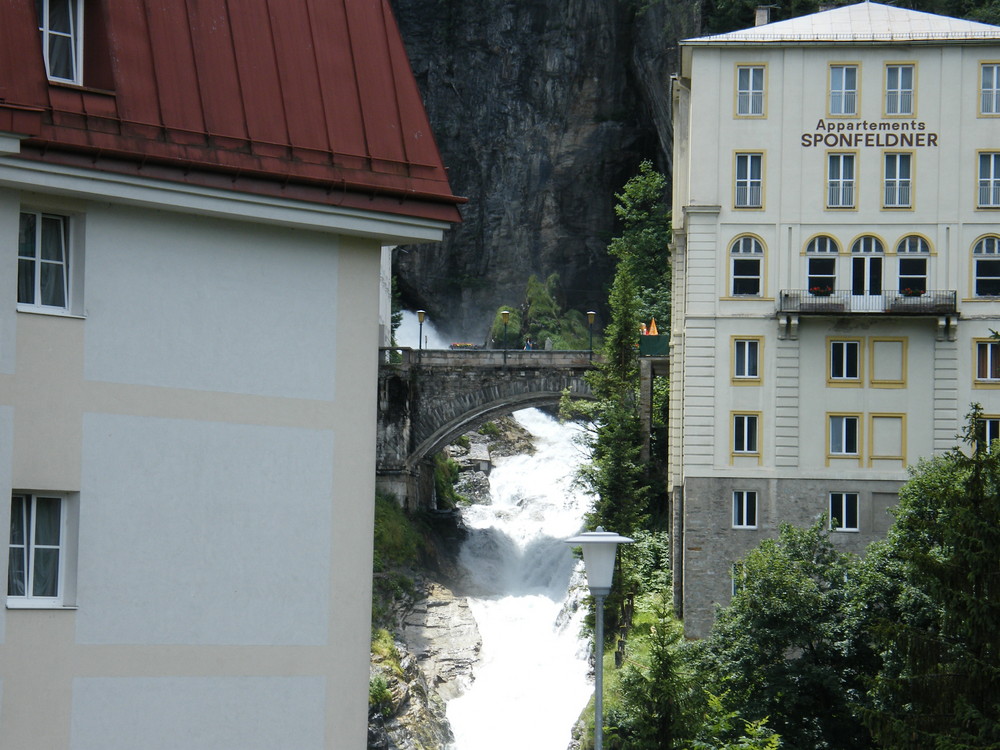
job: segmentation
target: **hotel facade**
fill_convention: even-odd
[[[826,515],[836,544],[855,553],[886,533],[908,465],[953,448],[971,402],[983,404],[989,437],[1000,437],[1000,343],[989,337],[1000,325],[1000,28],[872,3],[861,3],[782,22],[682,42],[682,70],[674,80],[674,220],[669,473],[672,502],[675,607],[692,637],[707,634],[717,605],[727,604],[738,581],[733,563],[786,522],[806,526]]]

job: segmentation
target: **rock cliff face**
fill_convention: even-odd
[[[677,39],[697,33],[698,16],[694,0],[391,0],[455,192],[470,199],[463,211],[464,223],[449,232],[444,244],[400,247],[393,257],[405,306],[426,309],[442,334],[482,341],[497,305],[519,303],[528,275],[560,274],[564,305],[581,310],[603,309],[611,267],[605,249],[615,231],[613,197],[646,157],[666,172],[670,167],[670,77],[677,67]]]

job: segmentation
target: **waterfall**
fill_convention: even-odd
[[[588,675],[588,643],[579,637],[584,611],[579,605],[585,593],[581,569],[563,540],[579,532],[590,500],[570,484],[583,455],[574,438],[580,427],[562,424],[534,408],[517,412],[514,417],[535,436],[536,454],[498,458],[491,474],[492,504],[467,507],[462,516],[470,532],[459,556],[467,577],[470,608],[477,621],[483,644],[470,689],[447,705],[447,714],[456,738],[450,750],[564,750],[570,742],[572,726],[594,691]]]

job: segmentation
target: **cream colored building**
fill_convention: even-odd
[[[363,750],[367,737],[381,257],[387,244],[436,241],[459,215],[388,3],[351,0],[271,3],[180,3],[155,0],[16,0],[0,6],[0,278],[6,286],[0,314],[0,525],[8,535],[0,566],[7,585],[0,616],[0,749],[11,750]]]
[[[971,401],[984,405],[991,435],[1000,435],[1000,344],[989,339],[991,328],[1000,328],[1000,28],[872,3],[861,3],[803,17],[682,43],[682,71],[674,80],[675,115],[673,297],[669,471],[673,502],[675,601],[690,635],[705,635],[717,604],[727,604],[734,587],[732,563],[785,522],[805,526],[825,513],[833,520],[835,542],[856,552],[884,533],[909,464],[953,447]]]

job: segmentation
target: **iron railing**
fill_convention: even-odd
[[[778,302],[778,312],[823,315],[859,314],[906,315],[936,315],[957,313],[957,292],[953,290],[929,290],[919,294],[885,291],[880,294],[855,295],[849,290],[838,290],[827,293],[815,293],[808,290],[781,290]]]

